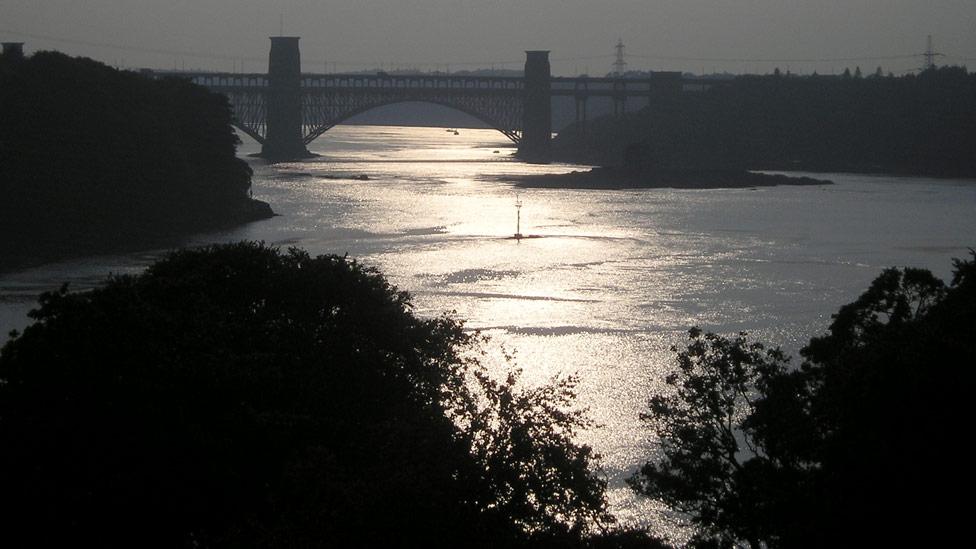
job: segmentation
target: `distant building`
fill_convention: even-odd
[[[7,56],[19,58],[23,58],[24,56],[23,42],[2,42],[2,53],[5,57]]]

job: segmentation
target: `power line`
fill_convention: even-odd
[[[78,45],[124,51],[205,59],[256,62],[260,63],[266,62],[268,58],[256,57],[244,57],[237,55],[197,52],[186,50],[181,50],[124,45],[106,42],[58,37],[49,35],[23,32],[0,28],[0,32],[23,37],[60,43]],[[427,61],[420,63],[405,61],[395,63],[404,66],[432,66],[443,65],[470,66],[509,65],[520,64],[524,60],[504,60],[502,61],[472,61],[441,63]],[[342,66],[351,66],[368,67],[376,64],[372,62],[344,61],[327,61],[331,64]],[[305,60],[310,64],[319,65],[325,62],[320,60]]]
[[[880,56],[841,57],[833,58],[728,58],[706,57],[669,56],[659,55],[626,54],[628,57],[672,61],[716,62],[745,63],[753,62],[758,63],[811,63],[844,62],[879,60],[894,60],[915,58],[924,54],[911,54]]]
[[[229,54],[196,52],[195,51],[123,45],[108,42],[59,37],[35,33],[28,33],[0,28],[0,32],[39,40],[132,52],[204,59],[263,63],[267,61],[267,57],[249,57]],[[730,63],[818,63],[899,60],[925,58],[927,53],[845,57],[801,58],[721,57],[699,57],[624,53],[624,58],[647,59],[662,61]],[[507,60],[503,61],[465,61],[448,63],[455,66],[477,66],[486,67],[494,65],[502,66],[522,64],[523,60]],[[617,58],[616,54],[554,58],[551,62],[565,62],[584,61]],[[376,64],[351,61],[327,61],[333,65],[351,67],[368,67]],[[421,63],[402,61],[394,63],[401,66],[435,66],[448,64],[425,61]],[[964,61],[976,61],[976,57],[969,57],[931,52],[933,56],[937,55]],[[326,62],[319,60],[306,60],[309,64],[320,65]]]
[[[615,47],[615,61],[613,64],[613,70],[614,76],[618,77],[622,76],[626,72],[625,49],[622,39],[618,39],[618,43]]]
[[[243,57],[238,55],[228,55],[216,53],[201,53],[184,50],[174,50],[115,44],[104,42],[55,37],[48,35],[27,33],[5,29],[0,29],[1,32],[24,37],[61,43],[80,45],[125,51],[207,59],[230,60],[241,60],[263,62],[268,58]]]
[[[939,56],[944,56],[944,54],[934,51],[932,36],[928,34],[927,39],[927,44],[926,51],[922,55],[924,60],[922,68],[923,71],[931,69],[935,67],[935,58]]]
[[[603,54],[605,55],[583,56],[574,57],[554,58],[549,61],[556,62],[563,62],[578,61],[595,60],[613,58],[616,56],[613,54]]]

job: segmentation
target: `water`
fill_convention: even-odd
[[[512,145],[492,130],[462,130],[458,137],[441,129],[339,126],[312,145],[324,157],[314,161],[269,167],[255,162],[254,195],[271,203],[282,216],[229,231],[195,236],[189,245],[250,239],[322,253],[344,253],[383,270],[399,287],[411,291],[417,311],[425,316],[451,311],[494,339],[489,354],[495,368],[503,368],[501,347],[514,353],[528,383],[538,383],[558,374],[579,373],[581,402],[601,426],[583,435],[603,456],[615,511],[623,520],[639,520],[655,505],[632,498],[622,481],[655,450],[636,418],[672,363],[671,345],[680,344],[687,328],[694,325],[718,332],[748,331],[764,341],[794,352],[810,337],[824,331],[831,313],[857,296],[884,267],[912,265],[930,268],[944,278],[951,273],[951,257],[963,257],[976,242],[976,183],[964,181],[837,175],[833,186],[719,190],[522,190],[522,233],[541,237],[517,241],[506,238],[515,232],[515,189],[501,177],[513,174],[563,172],[578,168],[566,165],[534,166],[511,160]],[[0,276],[0,334],[21,326],[38,293],[69,281],[76,290],[96,286],[107,273],[137,272],[164,252],[152,249],[141,253],[83,258]],[[660,533],[680,536],[680,529],[664,514],[655,514],[650,525]],[[252,142],[241,153],[258,150]]]

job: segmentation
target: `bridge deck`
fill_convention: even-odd
[[[474,117],[501,132],[535,158],[546,162],[551,131],[551,97],[570,97],[576,99],[577,121],[586,122],[586,99],[603,97],[612,99],[615,114],[625,112],[627,99],[644,98],[648,100],[685,91],[699,91],[711,87],[710,83],[685,78],[678,72],[653,73],[648,78],[572,77],[550,77],[548,62],[525,65],[542,71],[542,77],[433,74],[345,73],[333,74],[299,73],[297,55],[287,60],[292,64],[285,78],[273,74],[166,71],[142,71],[150,78],[182,78],[225,95],[234,111],[234,124],[268,149],[287,147],[301,153],[307,144],[335,125],[357,114],[383,105],[407,101],[425,101],[457,109]],[[272,122],[276,122],[288,138],[277,137]],[[532,135],[529,146],[525,146],[527,131]],[[546,52],[527,52],[529,56]]]
[[[523,89],[525,80],[520,76],[423,75],[386,74],[381,72],[373,74],[326,74],[306,73],[302,75],[302,89],[311,91],[369,89],[451,90],[456,93],[469,90],[473,93],[508,93]],[[551,81],[551,96],[590,97],[650,97],[670,88],[680,89],[686,85],[702,86],[702,81],[685,79],[678,73],[661,73],[650,78],[568,77],[552,77]],[[220,92],[243,91],[259,91],[270,86],[267,74],[253,73],[249,74],[169,71],[148,71],[156,77],[179,77]]]

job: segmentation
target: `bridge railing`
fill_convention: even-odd
[[[373,74],[351,73],[328,74],[306,73],[302,75],[302,87],[311,90],[320,90],[324,88],[351,89],[375,88],[404,89],[507,90],[521,90],[525,87],[522,77],[513,76],[403,75],[380,73]],[[687,79],[678,74],[664,73],[659,77],[627,79],[599,77],[552,77],[551,92],[552,96],[600,97],[621,96],[648,97],[669,89],[681,91],[703,91],[713,87],[714,83]],[[268,75],[257,73],[224,73],[146,70],[142,72],[154,78],[174,77],[183,78],[216,91],[229,91],[235,89],[260,89],[269,87]]]
[[[413,89],[465,89],[488,90],[519,90],[523,88],[523,81],[519,78],[505,77],[485,77],[422,75],[389,75],[380,73],[375,75],[353,74],[303,74],[302,79],[302,86],[306,88],[390,88]]]

